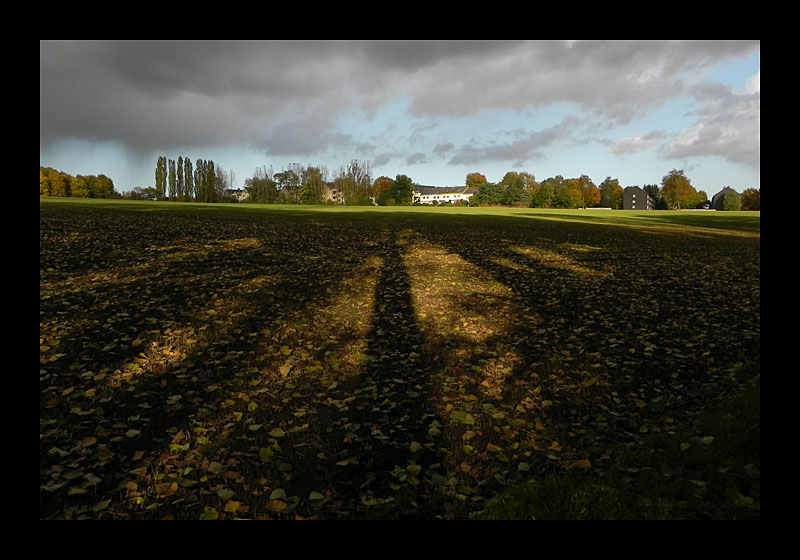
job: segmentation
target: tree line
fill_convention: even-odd
[[[477,191],[470,200],[471,205],[494,205],[563,208],[583,208],[600,207],[616,209],[622,209],[624,189],[616,178],[608,177],[597,186],[588,176],[566,179],[561,174],[538,182],[531,173],[509,171],[499,183],[489,183],[481,173],[469,173],[466,178],[466,185],[477,187]],[[674,169],[662,178],[661,185],[647,184],[640,187],[653,199],[654,209],[681,209],[704,208],[711,204],[708,195],[704,190],[697,190],[682,170]],[[760,210],[760,189],[749,188],[740,194],[735,192],[730,196],[725,197],[725,210]]]
[[[57,170],[53,168],[40,166],[40,196],[94,198],[114,198],[120,196],[115,190],[113,181],[104,174],[96,175],[78,175],[74,176]]]
[[[272,166],[261,166],[244,182],[245,202],[260,203],[376,205],[409,205],[413,203],[414,182],[406,175],[397,175],[394,179],[384,176],[372,179],[371,162],[354,159],[331,173],[326,166],[293,163],[277,172]],[[597,186],[588,175],[565,179],[561,174],[539,181],[529,172],[508,171],[498,183],[489,182],[480,172],[467,173],[464,185],[475,188],[475,192],[469,201],[459,203],[475,206],[500,206],[566,208],[622,208],[624,189],[616,178],[608,177]],[[180,156],[175,160],[159,155],[155,168],[155,186],[134,188],[125,198],[154,200],[208,202],[237,202],[230,192],[235,179],[233,172],[227,172],[213,161]],[[706,192],[695,188],[683,170],[674,169],[663,177],[660,185],[648,184],[641,187],[652,199],[655,209],[680,209],[708,207],[711,202]],[[114,191],[113,181],[104,175],[74,177],[50,168],[40,167],[40,195],[106,198],[121,196]],[[749,188],[739,193],[727,187],[721,210],[760,210],[760,189]]]
[[[411,204],[414,184],[410,178],[400,174],[393,180],[386,177],[380,177],[373,181],[370,161],[354,159],[332,172],[324,165],[304,165],[292,163],[278,171],[272,166],[261,166],[255,169],[253,176],[244,180],[245,202],[268,204],[316,204],[379,205]],[[156,186],[138,187],[125,194],[125,198],[144,200],[208,202],[239,202],[233,195],[234,174],[226,171],[219,165],[210,160],[197,159],[193,164],[192,159],[179,156],[176,161],[160,155],[156,161],[154,177]]]
[[[400,173],[393,179],[386,176],[381,176],[373,180],[371,174],[371,162],[354,159],[349,164],[340,166],[333,175],[325,166],[305,166],[295,163],[291,164],[278,173],[273,168],[262,167],[257,169],[255,175],[245,181],[245,189],[249,195],[245,202],[263,203],[334,204],[370,206],[375,205],[412,205],[414,184],[411,178]]]
[[[176,159],[169,159],[165,156],[159,156],[156,162],[154,176],[156,186],[136,187],[124,196],[127,198],[141,200],[176,201],[185,202],[224,202],[233,200],[227,192],[234,182],[235,178],[233,171],[226,172],[223,167],[210,160],[198,159],[193,163],[190,158],[181,156]]]
[[[331,172],[325,165],[304,165],[293,163],[277,172],[272,166],[263,166],[256,169],[252,177],[245,180],[245,190],[249,195],[245,202],[261,203],[373,205],[374,185],[371,176],[371,162],[354,159],[349,164],[340,166],[335,172]]]
[[[394,179],[384,176],[372,180],[370,161],[352,160],[348,165],[339,167],[333,178],[324,166],[305,166],[294,163],[277,173],[271,166],[258,168],[253,176],[245,181],[245,189],[249,196],[246,202],[271,203],[373,205],[409,205],[413,203],[414,182],[406,175],[397,175]],[[458,202],[475,206],[506,206],[562,208],[583,208],[600,207],[622,209],[624,189],[616,178],[608,177],[597,186],[588,175],[566,179],[560,175],[537,181],[533,173],[510,171],[497,183],[489,182],[483,174],[477,172],[467,173],[464,184],[477,190],[468,202]],[[705,191],[696,189],[682,170],[674,169],[662,178],[661,184],[648,184],[641,187],[652,198],[655,209],[703,208],[711,203]],[[725,209],[760,210],[760,190],[751,188],[725,197]]]

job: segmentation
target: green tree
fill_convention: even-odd
[[[206,162],[205,173],[205,179],[204,177],[205,184],[206,198],[205,202],[217,202],[216,181],[216,169],[213,160],[209,160]]]
[[[158,199],[160,200],[164,198],[166,193],[167,169],[167,159],[165,156],[161,156],[157,159],[157,163],[155,173],[155,188],[157,192]]]
[[[584,208],[593,207],[597,206],[601,200],[601,194],[599,189],[587,175],[582,175],[578,180],[579,188],[581,196],[581,203]]]
[[[44,168],[40,166],[40,196],[50,196],[50,182],[47,174]]]
[[[624,189],[620,185],[618,179],[613,179],[609,176],[602,182],[598,188],[601,194],[600,206],[615,209],[621,209],[622,207]]]
[[[531,203],[531,198],[538,184],[536,183],[535,178],[532,174],[525,172],[519,172],[509,171],[504,176],[499,185],[504,189],[505,193],[503,204],[514,206],[527,206]]]
[[[306,184],[301,184],[297,190],[297,202],[300,204],[312,204],[313,202],[312,194],[310,186]]]
[[[90,195],[93,198],[113,198],[115,195],[114,185],[112,180],[104,174],[102,174],[95,176],[90,176],[86,177],[87,183],[89,187]]]
[[[45,168],[44,172],[47,178],[47,181],[49,185],[49,191],[48,196],[59,197],[68,197],[68,185],[65,174],[51,168]]]
[[[688,208],[696,192],[689,179],[685,175],[683,170],[679,170],[673,169],[671,172],[662,178],[662,184],[661,193],[669,208]]]
[[[560,175],[546,179],[540,183],[534,192],[531,198],[531,207],[550,207],[555,205],[556,193],[564,189],[564,178]]]
[[[274,174],[274,180],[276,181],[278,190],[293,192],[300,185],[300,178],[294,170],[290,169]]]
[[[208,160],[198,159],[196,162],[194,176],[197,192],[197,202],[215,202],[215,182],[216,178],[213,161]]]
[[[184,194],[187,200],[194,200],[196,196],[194,185],[194,181],[193,166],[191,161],[188,157],[184,159]]]
[[[194,170],[194,181],[196,193],[196,202],[206,202],[206,174],[206,161],[198,158],[195,163]]]
[[[756,211],[760,211],[760,189],[748,188],[741,193],[741,210]]]
[[[702,207],[710,202],[706,192],[702,190],[695,192],[690,198],[688,205],[689,208],[694,208],[698,209]]]
[[[503,177],[499,184],[501,186],[505,193],[503,204],[514,206],[523,202],[523,198],[524,196],[527,203],[527,197],[524,189],[523,180],[520,173],[511,171],[508,171]]]
[[[573,178],[565,180],[562,186],[556,190],[555,199],[555,206],[563,208],[577,208],[583,206],[583,199],[582,184],[580,179]]]
[[[175,200],[177,195],[176,190],[177,184],[176,163],[174,159],[169,159],[168,168],[168,182],[169,200]]]
[[[413,184],[412,179],[405,175],[397,175],[394,181],[392,192],[392,197],[397,205],[410,205],[412,201],[414,185]]]
[[[277,202],[279,196],[276,183],[273,179],[271,168],[260,167],[256,169],[254,176],[245,180],[245,188],[249,195],[247,201],[257,203],[273,203]]]
[[[534,175],[530,173],[526,172],[519,173],[519,177],[523,191],[521,200],[527,203],[531,200],[530,199],[538,186]]]
[[[176,195],[179,200],[185,200],[186,195],[185,192],[185,186],[184,173],[185,169],[183,160],[183,156],[179,156],[177,161],[176,168]]]
[[[75,197],[88,198],[90,195],[88,184],[85,178],[79,175],[69,180],[70,196]]]
[[[478,191],[471,197],[470,202],[471,205],[501,205],[505,203],[507,199],[505,188],[499,184],[483,182],[478,185]]]
[[[370,194],[377,199],[379,206],[381,198],[390,194],[394,184],[394,181],[390,178],[386,176],[380,176],[374,180],[370,193]]]
[[[323,194],[325,186],[325,178],[326,170],[321,166],[309,166],[300,169],[300,180],[301,186],[307,187],[308,194],[305,198],[308,202],[304,203],[311,204],[321,204],[323,201]]]
[[[381,206],[391,205],[395,205],[394,195],[395,181],[386,176],[380,176],[373,183],[371,191],[371,195],[375,198],[377,204]]]
[[[741,195],[734,190],[731,189],[726,192],[724,196],[723,203],[723,210],[728,211],[737,211],[741,210],[742,202]]]

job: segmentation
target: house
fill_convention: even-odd
[[[458,186],[452,187],[441,187],[414,185],[412,200],[412,204],[431,204],[454,203],[458,201],[468,201],[475,192],[477,192],[477,187]]]
[[[325,183],[322,197],[324,202],[327,204],[344,204],[344,200],[343,195],[341,189],[337,188],[334,183]]]
[[[225,195],[233,198],[240,202],[245,200],[249,197],[249,193],[243,189],[239,188],[235,189],[230,188],[225,190]]]
[[[726,195],[731,192],[738,195],[731,187],[727,186],[720,191],[712,197],[711,204],[711,208],[715,210],[724,210],[724,204]]]
[[[645,191],[639,187],[634,186],[624,188],[623,197],[623,210],[650,210],[654,209],[654,202],[651,196]]]

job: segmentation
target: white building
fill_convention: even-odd
[[[438,187],[414,185],[412,197],[412,203],[419,204],[450,203],[454,203],[458,201],[468,201],[473,194],[478,191],[476,187],[468,187],[464,186],[452,187]]]

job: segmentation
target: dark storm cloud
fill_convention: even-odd
[[[311,153],[359,140],[336,128],[335,121],[342,110],[358,108],[370,112],[398,95],[410,99],[409,114],[431,118],[468,116],[488,107],[519,109],[566,102],[620,123],[684,90],[687,73],[758,50],[758,42],[558,42],[442,41],[426,42],[284,41],[276,42],[114,41],[41,41],[40,46],[40,145],[64,138],[113,141],[144,151],[168,148],[227,144],[260,145],[271,154]],[[536,136],[511,145],[473,148],[480,157],[493,158],[508,153],[536,154]],[[285,128],[288,121],[314,121],[315,141]],[[466,156],[470,149],[463,148],[456,158]]]
[[[332,131],[335,127],[331,120],[326,117],[317,115],[301,119],[284,122],[272,128],[269,138],[258,141],[252,144],[269,155],[279,156],[288,155],[315,155],[330,149],[338,149],[346,146],[350,143],[352,136]]]
[[[233,85],[234,75],[221,60],[224,53],[233,54],[225,48],[214,57],[205,55],[210,50],[199,45],[138,42],[86,43],[82,42],[56,43],[42,42],[40,52],[40,140],[45,143],[64,136],[92,140],[118,140],[134,148],[153,149],[165,146],[205,145],[220,140],[230,140],[247,124],[241,103],[228,103],[229,96],[242,97]]]
[[[255,141],[280,117],[293,110],[316,105],[330,112],[345,104],[350,63],[336,53],[338,48],[325,49],[318,43],[238,42],[45,42],[40,43],[40,136],[43,143],[65,137],[99,140],[118,140],[135,147],[155,149],[163,146],[202,145]]]

